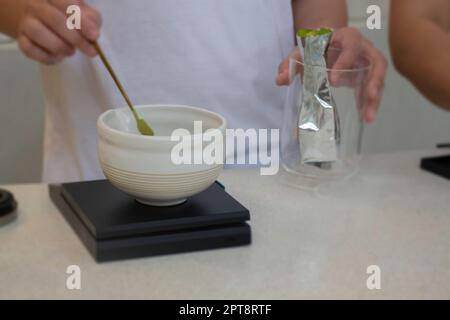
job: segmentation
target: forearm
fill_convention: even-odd
[[[344,0],[292,0],[292,4],[295,32],[302,28],[312,28],[310,29],[321,27],[340,28],[346,26],[348,21],[346,1]]]
[[[406,20],[396,23],[391,23],[390,43],[394,63],[399,72],[409,79],[419,91],[435,104],[444,108],[450,111],[450,38],[447,32],[427,18]]]
[[[0,0],[0,32],[16,38],[18,31],[18,26],[19,20],[23,12],[24,4],[26,0]]]

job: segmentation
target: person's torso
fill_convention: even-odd
[[[114,1],[93,0],[88,2],[98,9],[103,18],[102,34],[99,41],[134,105],[163,103],[199,106],[219,113],[226,117],[229,128],[278,128],[281,123],[284,90],[274,85],[278,65],[293,47],[291,0],[232,0],[222,1],[200,0],[191,1],[165,0],[144,1],[140,0]],[[46,124],[44,180],[49,181],[94,179],[102,176],[98,165],[96,145],[96,119],[104,111],[110,108],[122,107],[126,104],[99,59],[91,60],[78,53],[59,65],[43,68],[43,79],[46,108]]]

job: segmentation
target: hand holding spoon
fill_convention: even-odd
[[[136,121],[138,130],[142,135],[153,136],[154,132],[144,119],[141,118],[137,113],[116,75],[108,61],[102,50],[97,42],[92,42],[100,58],[113,79],[115,83],[122,95],[126,101],[132,112]]]

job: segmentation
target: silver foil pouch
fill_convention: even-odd
[[[311,164],[326,169],[330,163],[337,160],[338,147],[340,139],[339,119],[335,102],[330,87],[328,76],[326,61],[326,52],[332,36],[332,30],[323,28],[318,30],[300,30],[297,35],[297,38],[304,64],[302,83],[303,87],[303,93],[298,122],[298,136],[300,151],[300,162],[307,164]]]

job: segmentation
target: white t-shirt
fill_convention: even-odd
[[[294,46],[291,0],[193,0],[189,1],[171,0],[129,0],[117,1],[93,0],[88,2],[101,12],[103,21],[100,43],[134,104],[181,104],[203,107],[222,114],[227,120],[229,128],[280,128],[285,91],[274,84],[279,63],[287,56]],[[98,161],[96,123],[98,116],[107,109],[121,107],[126,105],[99,58],[90,59],[79,53],[56,66],[42,66],[42,75],[46,110],[44,154],[44,182],[55,182],[87,180],[103,177]]]

